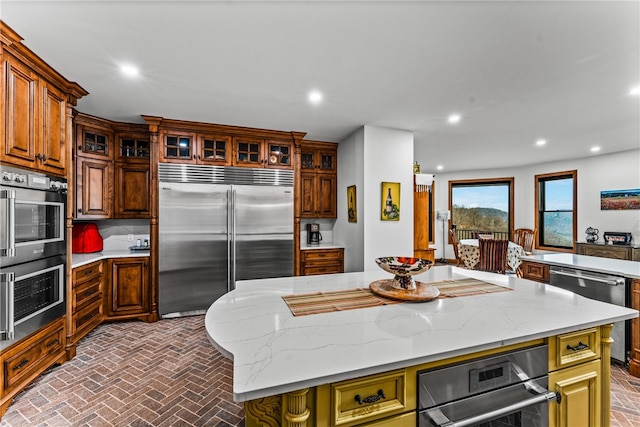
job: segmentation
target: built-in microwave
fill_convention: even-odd
[[[2,165],[0,176],[0,266],[6,266],[62,254],[66,251],[66,237],[65,232],[67,188],[66,181],[39,173],[19,169]]]

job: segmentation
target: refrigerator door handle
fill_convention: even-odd
[[[231,188],[230,193],[230,204],[229,202],[230,210],[230,234],[231,232],[230,241],[230,254],[229,258],[230,266],[229,270],[230,272],[230,280],[228,286],[228,291],[235,289],[236,273],[236,190]]]

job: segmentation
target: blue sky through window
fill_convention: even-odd
[[[509,199],[509,189],[507,185],[503,185],[495,186],[491,185],[489,186],[456,186],[452,188],[452,199],[453,205],[469,208],[481,207],[484,208],[494,208],[508,213]]]

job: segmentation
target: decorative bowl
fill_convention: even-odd
[[[376,258],[375,261],[380,268],[394,275],[392,287],[396,289],[407,290],[416,290],[416,284],[414,278],[411,276],[427,271],[433,265],[432,261],[420,258],[406,257],[391,256],[389,257],[384,257]]]

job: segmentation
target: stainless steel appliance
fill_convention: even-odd
[[[630,300],[630,285],[624,277],[558,266],[550,266],[550,284],[568,290],[585,297],[622,306],[629,306]],[[611,335],[614,341],[611,348],[611,357],[616,360],[625,364],[627,363],[630,349],[630,337],[631,321],[614,323]]]
[[[0,349],[7,347],[61,316],[65,313],[66,234],[65,230],[67,182],[59,178],[3,165],[0,174],[0,276]]]
[[[488,357],[438,369],[420,372],[418,376],[418,426],[506,426],[537,427],[548,425],[548,402],[560,399],[559,395],[548,390],[548,349],[546,345],[539,346]]]
[[[319,228],[319,224],[315,223],[311,223],[306,225],[307,235],[307,244],[310,245],[315,245],[313,246],[319,245],[322,238]]]
[[[159,169],[159,312],[164,318],[203,313],[220,296],[233,289],[237,280],[293,276],[293,171],[285,170],[174,164],[160,163]]]

